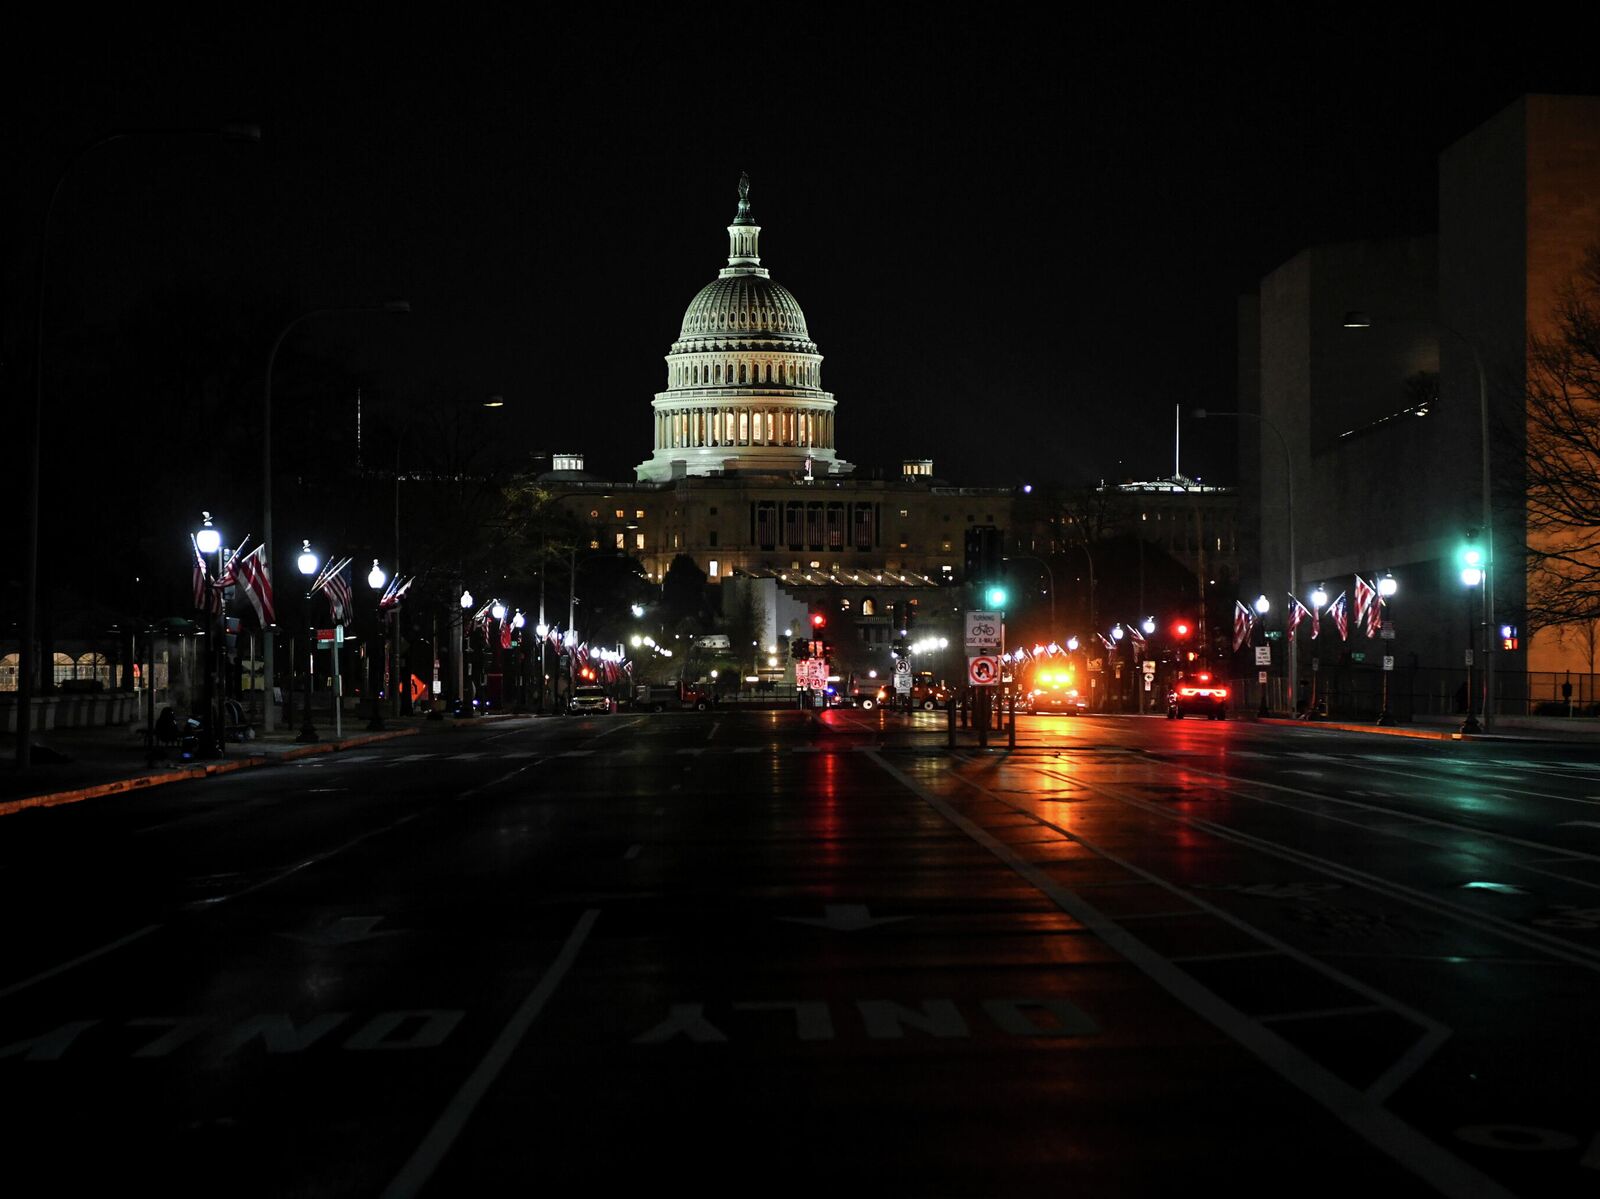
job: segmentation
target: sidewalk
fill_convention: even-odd
[[[144,725],[54,730],[35,734],[33,768],[23,777],[15,772],[16,736],[0,734],[0,817],[27,810],[270,765],[315,754],[338,752],[429,731],[478,726],[486,722],[511,718],[506,714],[462,720],[429,721],[425,716],[385,718],[385,731],[367,732],[365,718],[346,720],[344,738],[334,740],[331,729],[318,728],[323,740],[304,744],[297,740],[298,730],[280,730],[242,742],[229,742],[225,758],[183,761],[175,748],[159,751],[154,765],[150,764],[143,738]]]
[[[1273,717],[1255,720],[1260,724],[1368,733],[1376,735],[1459,741],[1505,740],[1564,742],[1600,745],[1600,719],[1592,717],[1571,717],[1497,716],[1491,730],[1478,734],[1463,734],[1459,731],[1463,716],[1420,716],[1412,721],[1389,726],[1380,726],[1370,722],[1344,721],[1323,719],[1308,720]]]

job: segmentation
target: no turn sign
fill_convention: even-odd
[[[996,686],[1000,676],[1000,664],[998,656],[986,655],[969,656],[968,673],[969,684],[976,686]]]

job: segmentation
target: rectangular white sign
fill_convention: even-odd
[[[974,611],[966,613],[966,645],[970,648],[998,648],[1001,644],[1002,625],[998,612]]]
[[[1265,645],[1255,647],[1255,664],[1259,666],[1269,666],[1271,663],[1271,647]]]

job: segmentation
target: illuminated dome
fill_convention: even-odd
[[[640,482],[730,473],[818,477],[851,473],[853,465],[837,458],[834,448],[834,397],[820,386],[821,355],[809,335],[804,314],[795,298],[760,265],[758,242],[760,230],[750,214],[748,177],[741,177],[739,207],[729,233],[728,265],[688,305],[678,337],[667,354],[667,389],[654,397],[654,454],[636,469]]]

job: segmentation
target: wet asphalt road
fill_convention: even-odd
[[[14,816],[0,822],[0,896],[8,916],[0,981],[0,1078],[13,1176],[40,1180],[18,1194],[137,1183],[165,1194],[396,1195],[689,1186],[706,1193],[1040,1194],[1081,1187],[1112,1196],[1227,1187],[1232,1193],[1322,1195],[1381,1185],[1393,1193],[1592,1195],[1600,1186],[1600,1035],[1600,751],[1563,744],[1421,741],[1279,727],[1134,718],[1022,718],[1017,752],[946,750],[942,714],[719,712],[494,722],[165,789]]]

